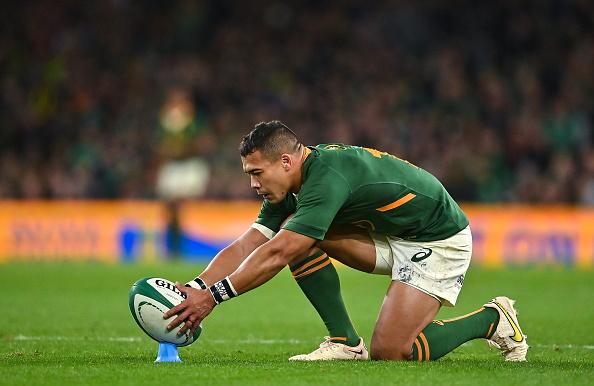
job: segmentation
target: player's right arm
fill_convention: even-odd
[[[206,268],[199,276],[207,286],[209,286],[223,279],[235,271],[254,250],[268,241],[268,237],[254,227],[250,227],[245,233],[228,246],[219,252],[213,259]]]
[[[204,282],[202,286],[209,286],[223,279],[235,271],[252,252],[259,247],[270,240],[279,230],[288,217],[294,212],[296,199],[291,195],[282,204],[273,205],[265,201],[256,220],[248,230],[236,240],[217,254],[203,273],[198,276]],[[189,285],[197,289],[198,287],[196,282],[190,282]]]

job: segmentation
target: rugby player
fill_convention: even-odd
[[[186,300],[165,314],[166,319],[179,314],[168,326],[173,328],[183,323],[181,331],[195,330],[216,305],[255,288],[269,280],[288,265],[295,279],[326,325],[329,335],[319,348],[308,354],[292,356],[290,360],[370,359],[383,360],[436,360],[470,339],[484,338],[501,350],[506,360],[525,361],[528,345],[518,322],[514,301],[504,296],[497,297],[470,314],[448,320],[433,320],[441,306],[454,306],[471,259],[472,239],[467,217],[438,180],[428,172],[406,161],[378,150],[341,144],[329,144],[305,147],[290,128],[279,121],[258,124],[240,143],[240,153],[244,171],[249,175],[251,185],[265,201],[255,222],[244,234],[218,254],[198,277],[183,286],[177,282],[178,288],[188,296]],[[372,274],[388,275],[392,277],[372,335],[369,352],[351,322],[341,295],[339,278],[329,256],[352,268]]]

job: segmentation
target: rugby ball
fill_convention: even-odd
[[[154,277],[149,277],[138,280],[132,287],[129,294],[129,307],[132,315],[137,324],[147,335],[156,341],[174,344],[180,347],[189,345],[198,339],[202,331],[202,326],[201,324],[194,334],[190,334],[189,330],[180,336],[176,335],[183,325],[183,323],[170,331],[167,330],[167,325],[174,320],[174,316],[168,319],[163,318],[164,313],[185,300],[185,295],[177,289],[174,283],[166,279]]]

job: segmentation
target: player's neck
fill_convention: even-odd
[[[311,149],[310,149],[303,145],[301,145],[301,163],[303,164],[311,152],[312,152]]]
[[[300,164],[298,168],[298,177],[296,185],[296,188],[292,191],[294,194],[298,194],[304,182],[303,179],[303,165],[305,161],[311,152],[311,150],[305,146],[301,144],[300,154],[301,152],[300,160]]]

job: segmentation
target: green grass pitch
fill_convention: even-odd
[[[335,362],[293,363],[286,360],[289,356],[314,350],[326,334],[323,325],[286,270],[264,286],[221,305],[203,322],[203,334],[196,343],[178,350],[183,363],[155,363],[158,346],[137,327],[128,310],[127,299],[129,288],[137,279],[147,276],[157,276],[184,282],[194,277],[204,267],[179,263],[156,265],[47,264],[0,264],[0,310],[0,385],[291,385],[320,384],[377,385],[389,384],[417,385],[496,385],[566,385],[594,385],[594,272],[563,269],[535,269],[489,270],[471,266],[457,306],[453,309],[442,309],[438,317],[447,318],[472,312],[494,296],[506,295],[517,300],[521,323],[531,346],[527,363],[506,363],[497,351],[488,350],[483,339],[467,343],[438,361],[426,363],[410,362]],[[345,300],[359,332],[368,344],[388,281],[388,277],[367,275],[347,268],[339,268]]]

